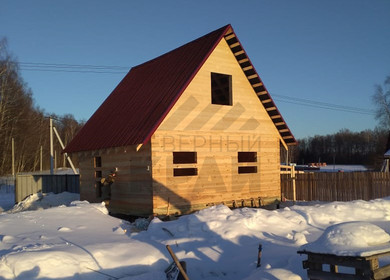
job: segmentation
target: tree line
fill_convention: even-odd
[[[319,162],[324,162],[330,164],[357,164],[364,165],[378,169],[383,162],[383,155],[390,147],[390,76],[386,77],[383,85],[376,85],[372,98],[376,113],[375,117],[379,123],[378,127],[373,130],[366,130],[359,132],[353,132],[347,129],[344,129],[334,134],[322,136],[316,136],[298,140],[298,145],[292,151],[292,159],[299,164],[305,164]]]
[[[50,167],[50,139],[49,116],[46,112],[35,105],[31,90],[27,86],[21,77],[18,64],[8,52],[6,39],[0,40],[0,175],[12,174],[12,141],[14,144],[14,167],[15,173],[22,172],[39,171],[41,167],[41,148],[42,150],[42,169],[47,171]],[[62,116],[58,116],[54,114],[49,114],[54,120],[54,124],[64,143],[68,143],[82,126],[73,116],[69,114]],[[58,141],[54,141],[54,148],[56,156],[56,163],[57,167],[65,166],[65,161],[61,152],[61,148]]]
[[[306,164],[320,162],[331,164],[357,164],[377,168],[383,161],[383,156],[386,151],[386,146],[388,138],[388,130],[378,128],[374,130],[366,130],[359,132],[353,132],[347,129],[343,129],[336,133],[323,136],[318,135],[298,140],[298,145],[294,150],[294,158],[297,164]]]

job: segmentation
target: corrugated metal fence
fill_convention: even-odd
[[[323,173],[319,172],[317,173],[303,173],[295,174],[296,180],[296,199],[303,201],[311,201],[315,200],[324,201],[349,201],[362,199],[364,200],[368,200],[390,196],[390,172],[367,172]],[[293,194],[292,177],[288,174],[281,174],[281,188],[282,196],[288,199],[292,200]]]
[[[17,203],[21,201],[30,195],[38,192],[49,193],[49,192],[58,193],[64,192],[79,193],[79,175],[43,175],[41,174],[37,175],[33,175],[30,174],[26,175],[16,175],[15,198],[15,202]]]

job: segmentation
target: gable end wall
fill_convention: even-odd
[[[227,203],[235,201],[240,205],[242,200],[250,201],[252,198],[258,206],[259,196],[264,200],[273,201],[280,198],[280,175],[279,171],[280,157],[280,140],[278,132],[231,51],[225,40],[222,40],[199,71],[172,109],[151,138],[153,190],[153,212],[160,214],[190,212],[204,207],[213,203],[223,202]],[[233,106],[211,104],[211,83],[210,78],[211,72],[232,75],[233,101]],[[174,165],[172,151],[197,151],[197,164]],[[237,155],[238,151],[250,151],[257,152],[258,161],[254,163],[238,163]],[[173,168],[196,167],[198,171],[198,176],[173,177]],[[238,166],[256,166],[259,173],[245,174],[238,174]]]

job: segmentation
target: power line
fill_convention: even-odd
[[[312,107],[331,110],[338,111],[353,113],[368,115],[375,115],[375,111],[369,109],[342,105],[313,100],[293,97],[286,96],[282,95],[274,94],[272,96],[278,98],[274,98],[274,100],[282,102],[310,107]]]
[[[68,64],[52,63],[48,63],[28,62],[19,62],[20,65],[30,65],[34,66],[51,67],[55,67],[78,68],[83,68],[102,69],[118,69],[127,70],[130,68],[126,66],[124,66],[100,65],[80,64]]]
[[[24,71],[33,71],[52,72],[61,72],[80,73],[89,73],[108,74],[124,74],[128,72],[121,71],[123,72],[113,71],[101,71],[83,70],[75,70],[57,69],[49,69],[33,68],[29,68],[21,67],[20,69]]]
[[[13,62],[16,64],[20,64],[21,70],[28,71],[60,72],[77,73],[111,74],[124,74],[129,71],[129,67],[124,66],[108,65],[75,64],[53,63],[29,62]],[[375,111],[368,109],[342,105],[307,99],[288,96],[277,94],[272,94],[272,97],[276,97],[274,100],[291,104],[330,110],[367,115],[375,115]]]
[[[29,62],[22,62],[16,63],[14,63],[19,65],[21,70],[28,71],[35,71],[58,72],[67,72],[86,73],[90,73],[113,74],[123,74],[129,72],[129,67],[124,66],[102,65],[95,65],[85,64],[87,65],[79,64],[69,64],[51,63]]]

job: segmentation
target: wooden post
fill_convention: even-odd
[[[296,199],[296,179],[295,170],[295,166],[293,165],[291,169],[291,175],[293,187],[293,200],[295,203]]]
[[[189,280],[188,276],[187,275],[179,261],[169,245],[166,245],[166,247],[172,258],[182,275],[185,280]]]
[[[40,150],[40,172],[44,171],[43,170],[43,148],[41,145]]]
[[[261,266],[261,262],[262,250],[262,246],[263,245],[259,244],[258,251],[257,267],[257,268]]]
[[[14,138],[12,138],[12,144],[11,142],[12,146],[12,176],[15,176],[15,151],[14,142]]]
[[[54,156],[53,133],[53,121],[51,117],[49,118],[50,136],[50,174],[53,175],[54,173],[54,169],[53,171],[54,165]]]

